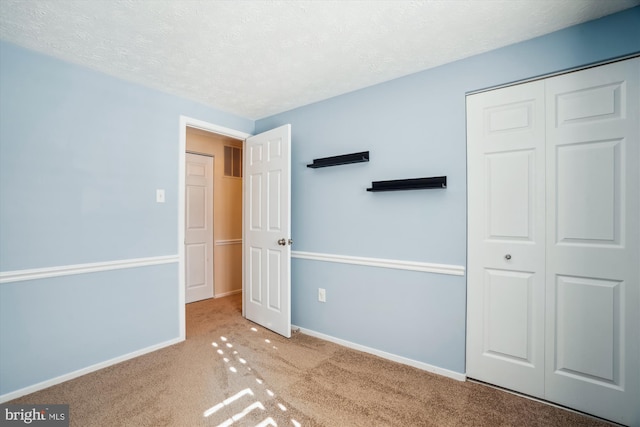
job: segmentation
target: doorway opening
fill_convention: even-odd
[[[242,281],[242,140],[193,128],[187,127],[186,149],[187,153],[186,170],[185,211],[185,235],[186,303],[193,302],[213,297],[221,297],[241,292]]]
[[[212,275],[213,297],[220,297],[242,292],[242,174],[237,172],[238,165],[230,155],[237,154],[237,149],[242,153],[245,140],[249,134],[187,117],[181,115],[180,124],[178,221],[179,251],[179,299],[180,333],[181,339],[186,339],[186,322],[185,317],[187,260],[185,227],[187,222],[186,198],[186,175],[187,153],[209,156],[214,159],[213,174],[213,208],[211,213],[213,217],[212,253],[208,262],[213,263]],[[227,157],[225,166],[225,150]]]

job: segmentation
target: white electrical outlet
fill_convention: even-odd
[[[322,302],[326,302],[326,290],[323,288],[318,288],[318,301]]]

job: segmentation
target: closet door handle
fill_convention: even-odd
[[[287,245],[286,244],[286,240],[283,238],[282,238],[277,241],[278,245],[283,246]]]
[[[512,258],[510,254],[506,254],[505,257],[506,260],[510,260]]]

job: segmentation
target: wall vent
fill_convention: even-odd
[[[225,146],[224,149],[224,175],[230,177],[235,177],[242,178],[242,149],[237,147]]]

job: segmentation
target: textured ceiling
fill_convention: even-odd
[[[256,119],[551,32],[640,4],[640,0],[460,0],[394,1],[231,1],[185,0],[0,0],[0,39],[101,71],[105,73],[194,100],[248,118]]]

